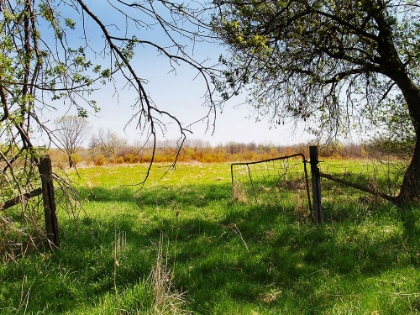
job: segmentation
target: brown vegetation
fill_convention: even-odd
[[[231,142],[214,146],[201,141],[196,141],[187,144],[182,148],[178,156],[177,162],[197,162],[206,163],[229,162],[255,161],[275,158],[298,153],[302,153],[309,158],[308,148],[310,144],[299,144],[287,146],[267,144],[243,143]],[[125,164],[148,163],[151,161],[153,152],[152,148],[148,147],[140,149],[129,145],[123,145],[112,154],[106,155],[99,153],[95,150],[89,149],[82,149],[78,151],[77,156],[74,160],[79,165],[94,165],[99,166],[113,164]],[[320,156],[324,158],[364,158],[378,150],[371,145],[353,144],[348,144],[344,146],[340,145],[320,146]],[[160,143],[155,153],[154,162],[159,163],[172,163],[176,158],[178,148],[169,142]],[[65,153],[58,149],[50,149],[49,153],[55,166],[63,167],[66,166],[68,160]]]

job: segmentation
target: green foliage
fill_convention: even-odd
[[[15,198],[22,200],[20,205],[0,214],[1,228],[1,240],[0,251],[4,260],[10,259],[23,254],[30,248],[42,248],[44,234],[42,220],[42,203],[38,199],[27,201],[23,196],[41,187],[38,165],[47,148],[41,146],[37,147],[35,139],[38,134],[49,137],[50,142],[55,139],[52,133],[43,123],[42,112],[46,107],[53,108],[53,101],[71,97],[73,101],[81,97],[88,100],[88,94],[92,91],[89,87],[92,82],[89,71],[92,65],[81,49],[72,49],[66,45],[66,35],[70,35],[75,26],[74,22],[58,12],[58,2],[41,1],[1,1],[0,7],[0,138],[4,144],[0,155],[1,179],[0,204]],[[69,155],[75,152],[70,150]]]
[[[19,152],[19,147],[12,147],[2,146],[0,156],[5,160],[18,156],[14,163],[17,167],[11,171],[7,164],[0,163],[3,171],[0,174],[0,184],[1,188],[0,195],[0,262],[6,262],[22,256],[28,251],[44,248],[44,241],[45,235],[42,212],[39,211],[39,205],[43,203],[39,196],[28,200],[22,194],[34,191],[41,187],[41,179],[37,168],[28,163],[28,157],[40,159],[46,152],[44,147],[33,148],[27,152]],[[16,198],[25,200],[25,202],[5,209],[4,205]]]
[[[385,133],[392,135],[391,141],[416,141],[419,149],[420,119],[420,71],[419,55],[420,47],[420,28],[417,22],[420,18],[420,7],[409,1],[354,1],[350,0],[314,1],[307,2],[298,0],[284,1],[252,1],[244,3],[239,1],[215,1],[219,11],[214,15],[212,24],[215,34],[227,45],[230,55],[219,59],[225,67],[225,79],[216,86],[226,98],[244,89],[250,91],[249,101],[255,109],[257,116],[268,116],[273,124],[281,124],[288,120],[305,121],[307,130],[312,132],[321,139],[335,140],[338,135],[348,135],[357,129],[363,133]],[[400,200],[414,200],[420,191],[420,149],[412,160],[412,167],[407,169],[406,180],[402,183]]]
[[[417,137],[413,127],[413,123],[408,114],[407,106],[399,106],[393,102],[385,106],[384,105],[378,113],[376,120],[376,124],[379,128],[379,131],[374,139],[372,139],[370,145],[372,149],[389,156],[391,155],[397,158],[408,160],[413,154]]]
[[[359,115],[365,119],[375,115],[374,121],[381,118],[374,114],[384,109],[383,100],[389,98],[394,102],[394,107],[386,106],[387,115],[392,116],[403,108],[407,119],[408,115],[402,97],[394,98],[395,94],[407,96],[404,90],[398,91],[392,88],[396,78],[384,69],[399,60],[385,60],[384,52],[379,49],[382,38],[377,36],[376,29],[384,30],[390,28],[399,58],[408,64],[404,70],[417,84],[418,72],[418,61],[413,55],[420,49],[415,39],[420,37],[418,26],[414,22],[419,15],[418,8],[409,4],[389,2],[380,7],[373,1],[356,2],[352,1],[314,1],[309,4],[299,1],[277,1],[240,3],[235,1],[222,2],[214,1],[220,8],[220,15],[213,17],[213,30],[229,46],[231,53],[230,59],[221,58],[220,61],[229,69],[225,72],[226,82],[218,87],[227,92],[240,88],[245,84],[249,84],[253,93],[250,100],[259,115],[270,115],[275,123],[280,123],[289,117],[316,122],[313,127],[314,132],[322,131],[328,135],[345,132],[350,128],[354,128],[355,117]],[[349,97],[342,97],[345,91]]]
[[[402,139],[394,141],[384,137],[380,137],[370,141],[368,149],[372,152],[372,155],[383,156],[391,157],[407,161],[412,156],[414,149],[414,143],[416,142],[411,139]]]

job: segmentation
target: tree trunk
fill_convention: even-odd
[[[406,67],[400,58],[399,54],[394,42],[395,37],[392,25],[387,17],[385,10],[378,10],[374,9],[374,18],[379,28],[378,39],[378,51],[381,57],[380,62],[379,72],[389,77],[397,84],[401,91],[407,104],[409,112],[414,128],[416,136],[416,143],[411,162],[404,176],[403,182],[400,189],[400,193],[395,200],[397,204],[404,204],[420,201],[420,87],[415,84],[407,71]],[[371,8],[377,5],[372,0],[370,3]]]
[[[420,202],[420,136],[417,132],[416,139],[416,143],[414,152],[409,166],[404,176],[403,182],[400,189],[400,192],[396,199],[397,204],[403,204],[415,202]]]
[[[403,182],[401,186],[400,192],[395,201],[400,204],[416,202],[420,202],[420,88],[417,86],[406,76],[403,81],[401,79],[399,86],[402,91],[408,106],[410,116],[412,120],[416,136],[416,143],[411,162],[404,176]]]
[[[71,156],[72,155],[68,155],[69,167],[72,168],[73,168],[74,165],[73,160]]]

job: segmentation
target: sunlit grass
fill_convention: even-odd
[[[83,201],[77,220],[70,219],[63,213],[59,214],[61,249],[51,253],[35,254],[0,267],[0,314],[157,314],[172,314],[190,312],[194,314],[414,314],[420,311],[420,270],[419,209],[414,209],[411,216],[401,215],[398,210],[386,203],[372,200],[365,204],[358,201],[359,195],[335,193],[336,201],[330,194],[326,203],[326,224],[317,225],[300,217],[293,206],[279,208],[272,204],[233,201],[229,164],[180,164],[161,178],[168,167],[156,164],[145,188],[133,184],[141,182],[146,166],[96,167],[78,169],[80,178],[72,174]],[[176,298],[181,294],[183,301],[176,310],[162,312],[154,306],[154,283],[152,273],[158,260],[166,268],[162,274],[169,278],[167,294]]]

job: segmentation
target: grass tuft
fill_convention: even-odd
[[[192,313],[184,309],[186,304],[185,293],[180,293],[173,287],[172,280],[173,276],[168,266],[168,260],[164,258],[163,245],[164,239],[163,234],[161,234],[158,245],[157,257],[156,262],[150,277],[153,295],[153,305],[151,314],[156,315],[167,315],[171,314],[175,315],[190,314]],[[168,252],[168,247],[167,249],[166,255]]]

